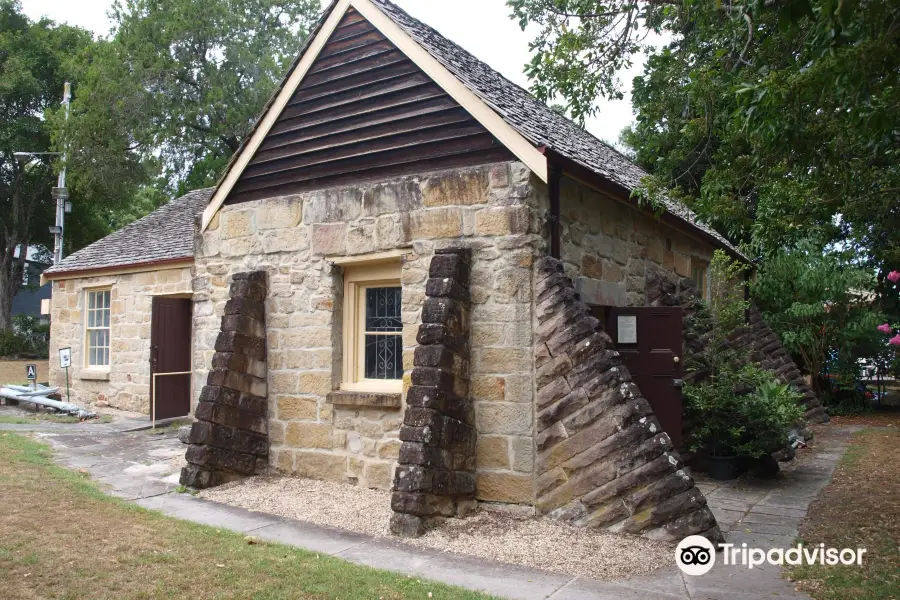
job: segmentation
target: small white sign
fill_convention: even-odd
[[[637,344],[637,315],[617,315],[617,343],[622,344]]]
[[[41,299],[41,315],[50,315],[51,311],[51,299]]]
[[[26,364],[27,378],[28,381],[36,381],[37,377],[37,369],[35,364]]]
[[[67,368],[71,367],[71,348],[66,347],[59,350],[59,358],[60,368]]]

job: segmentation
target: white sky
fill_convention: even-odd
[[[531,37],[520,30],[517,24],[509,18],[509,10],[504,0],[393,0],[409,13],[433,27],[517,84],[528,87],[528,81],[522,70],[529,59],[528,43]],[[45,15],[53,20],[83,27],[105,36],[113,26],[106,15],[113,0],[22,0],[24,11],[32,20]],[[622,129],[633,121],[630,92],[632,78],[642,72],[642,61],[637,61],[633,68],[621,74],[626,94],[622,101],[602,101],[600,114],[587,122],[587,129],[605,141],[615,144]]]

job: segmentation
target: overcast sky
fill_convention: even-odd
[[[529,59],[528,43],[531,38],[520,30],[517,24],[508,18],[509,12],[504,0],[394,0],[411,14],[433,27],[515,82],[526,87],[528,83],[522,69]],[[112,25],[106,15],[113,0],[21,0],[26,14],[33,19],[46,16],[56,21],[81,26],[103,35],[108,33]],[[630,93],[626,93],[623,101],[602,102],[600,114],[588,122],[587,127],[589,131],[610,143],[616,143],[621,130],[633,121]],[[642,64],[635,64],[631,70],[621,74],[626,92],[630,90],[632,78],[641,72]]]

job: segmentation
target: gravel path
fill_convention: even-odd
[[[546,520],[483,509],[465,519],[450,519],[421,538],[405,541],[411,545],[464,554],[555,572],[601,580],[612,580],[649,573],[659,568],[671,565],[673,545],[632,536],[623,536],[572,527]],[[277,476],[251,478],[201,492],[199,496],[206,499],[247,509],[344,529],[375,536],[389,536],[390,492],[367,489],[345,484]]]

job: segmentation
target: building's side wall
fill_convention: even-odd
[[[560,189],[561,221],[561,256],[567,273],[575,282],[576,288],[586,303],[596,305],[627,306],[644,306],[652,303],[648,297],[648,278],[654,273],[665,272],[673,279],[691,277],[692,263],[709,264],[713,254],[713,247],[663,223],[655,217],[563,176]]]
[[[326,402],[328,393],[338,388],[341,373],[342,271],[328,259],[404,248],[407,252],[402,267],[405,385],[409,382],[429,263],[435,248],[459,244],[472,248],[472,394],[476,401],[476,423],[479,435],[477,480],[479,499],[530,504],[533,498],[533,472],[532,265],[536,249],[543,245],[537,222],[538,192],[528,170],[517,162],[454,170],[224,206],[197,242],[195,292],[195,392],[201,389],[209,369],[231,275],[244,270],[267,270],[270,288],[267,300],[269,417],[271,445],[270,462],[279,470],[306,476],[389,489],[400,446],[399,432],[406,404],[398,409],[334,406]]]
[[[72,366],[69,370],[69,386],[72,400],[88,406],[107,406],[146,414],[150,413],[150,359],[152,300],[154,296],[191,294],[192,271],[189,266],[146,272],[53,281],[50,350],[50,381],[52,385],[59,385],[64,392],[66,385],[66,372],[59,368],[58,349],[68,347],[72,348]],[[111,342],[108,379],[97,379],[98,375],[85,373],[85,290],[109,288],[111,292],[110,336]]]

